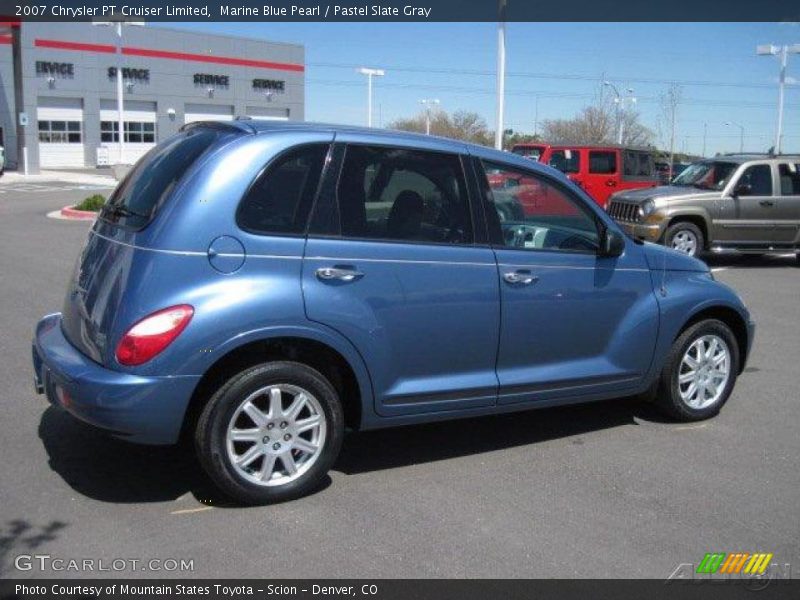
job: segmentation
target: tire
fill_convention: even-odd
[[[676,420],[686,422],[703,420],[715,416],[727,400],[734,386],[738,373],[740,361],[739,350],[736,339],[729,327],[719,320],[710,319],[696,323],[685,330],[674,342],[660,377],[655,402],[656,406],[668,416]],[[697,351],[701,347],[708,351],[712,345],[712,340],[716,340],[718,349],[727,353],[727,377],[721,380],[721,370],[708,370],[699,372],[700,380],[689,377],[689,381],[679,382],[679,377],[693,372],[686,359],[687,355],[692,359],[698,358]],[[700,387],[705,383],[709,383],[715,390],[703,388],[701,393]],[[693,396],[690,392],[693,380],[697,389]],[[720,354],[715,352],[713,357],[719,360]],[[705,364],[705,359],[701,359],[700,368]],[[713,360],[707,364],[713,365]]]
[[[699,227],[693,223],[686,221],[679,221],[669,226],[665,234],[665,245],[669,247],[694,257],[699,257],[702,253],[705,247],[705,242],[703,234]]]
[[[232,377],[212,396],[199,417],[195,431],[195,446],[199,461],[212,480],[224,494],[243,504],[265,504],[298,498],[318,488],[340,452],[344,431],[344,417],[341,403],[335,390],[325,377],[306,365],[294,362],[271,362],[249,368]],[[302,394],[304,401],[296,416],[288,414]],[[318,425],[309,427],[312,418],[317,418]],[[277,401],[281,406],[280,415],[275,408]],[[239,439],[233,442],[233,431]],[[313,453],[306,448],[317,447]],[[247,400],[251,405],[244,410]],[[294,465],[294,474],[289,468]]]

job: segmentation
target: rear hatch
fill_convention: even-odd
[[[236,133],[234,126],[194,125],[163,141],[141,158],[116,188],[103,208],[79,257],[69,284],[63,310],[62,328],[67,339],[79,350],[98,363],[109,363],[114,350],[108,347],[109,338],[114,330],[114,320],[124,299],[129,278],[136,272],[134,261],[137,253],[147,249],[148,243],[147,229],[158,213],[174,196],[184,176],[196,162],[212,148]]]

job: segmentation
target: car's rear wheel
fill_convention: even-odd
[[[671,225],[667,230],[665,236],[665,245],[693,257],[699,256],[702,252],[704,248],[704,237],[702,232],[698,226],[693,223],[686,221],[680,221]]]
[[[344,419],[340,401],[334,388],[320,373],[303,364],[291,362],[272,362],[252,367],[234,376],[214,394],[202,412],[196,428],[195,441],[200,462],[215,484],[228,496],[246,504],[261,504],[297,498],[318,487],[338,455],[344,431]]]
[[[695,421],[709,418],[717,414],[728,398],[734,386],[739,366],[739,351],[736,339],[729,327],[718,319],[702,320],[688,328],[675,340],[661,375],[655,400],[657,405],[669,416],[681,421]]]

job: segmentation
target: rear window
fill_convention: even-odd
[[[115,190],[104,207],[101,216],[104,220],[134,229],[142,229],[151,221],[160,207],[169,196],[187,171],[226,131],[220,129],[203,127],[189,129],[165,140],[151,150],[139,160]]]

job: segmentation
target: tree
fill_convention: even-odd
[[[491,146],[493,138],[484,119],[476,113],[465,111],[456,111],[451,115],[442,110],[431,111],[431,134],[454,139],[462,140],[487,146]],[[410,118],[398,119],[388,124],[389,129],[424,133],[426,129],[426,115],[424,111]]]
[[[504,148],[510,150],[514,145],[526,143],[533,143],[542,141],[541,136],[537,135],[523,133],[518,131],[510,130],[506,130],[506,134],[504,137]]]
[[[616,142],[618,125],[616,104],[610,99],[598,98],[594,104],[584,107],[577,116],[571,119],[564,119],[546,120],[543,124],[543,138],[552,143],[601,144],[611,144]],[[631,146],[647,146],[653,141],[653,132],[641,123],[639,112],[630,109],[620,111],[620,117],[623,127],[623,144]]]
[[[657,125],[661,146],[669,149],[669,164],[672,165],[674,161],[675,151],[675,132],[677,121],[677,111],[682,99],[682,87],[674,83],[668,87],[666,91],[660,94],[659,99],[660,109],[661,113]]]

